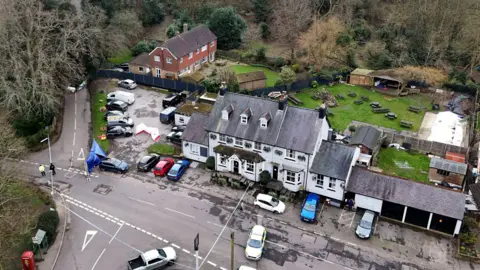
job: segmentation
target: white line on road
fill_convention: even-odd
[[[105,247],[95,262],[92,268],[90,269],[94,270],[95,267],[103,254],[105,252],[106,248]]]
[[[180,249],[180,247],[178,245],[174,244],[172,244],[172,246],[178,249]]]
[[[218,266],[214,263],[210,261],[208,261],[206,262],[215,267]]]
[[[74,122],[74,130],[76,130],[76,124],[77,122],[75,117]]]
[[[114,238],[115,240],[115,237],[121,229],[123,227],[123,223],[118,229],[115,234],[114,234],[109,242],[109,245],[113,240]]]
[[[130,197],[128,197],[129,199],[142,203],[147,204],[153,206],[155,206],[155,204],[148,202],[138,199]]]
[[[214,223],[209,221],[207,221],[207,223],[218,227],[222,228],[225,226],[218,224]],[[234,230],[234,229],[229,228],[229,229]]]
[[[74,131],[73,138],[73,146],[75,146],[76,133]]]
[[[190,251],[186,250],[187,249],[182,249],[182,251],[188,254],[191,254]]]
[[[195,217],[181,212],[168,208],[165,208],[165,210],[166,210],[180,214],[191,218],[195,219]]]
[[[288,249],[289,249],[287,246],[276,243],[269,240],[265,240],[265,242],[276,245],[283,248]]]
[[[222,267],[219,268],[222,270],[228,270],[226,268]]]

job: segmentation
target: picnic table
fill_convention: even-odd
[[[339,93],[335,96],[337,96],[337,98],[341,99],[345,99],[345,97],[341,94]]]
[[[408,110],[412,112],[419,113],[422,109],[422,108],[410,105]]]
[[[414,123],[405,120],[401,120],[400,125],[403,127],[408,128],[412,128],[413,124]]]
[[[387,108],[373,108],[373,112],[376,113],[387,113],[391,111]]]
[[[373,102],[369,104],[371,105],[370,106],[373,108],[381,108],[381,104],[378,102]]]
[[[397,115],[396,114],[392,112],[389,112],[385,114],[385,118],[386,117],[391,120],[393,120],[397,118]]]

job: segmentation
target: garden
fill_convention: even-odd
[[[334,97],[335,103],[335,107],[329,107],[329,111],[333,113],[329,119],[332,127],[338,130],[345,130],[349,124],[353,120],[359,121],[397,130],[409,129],[401,126],[401,120],[405,120],[412,123],[411,130],[416,131],[420,128],[423,118],[424,112],[417,112],[409,111],[410,106],[429,108],[431,99],[421,94],[412,96],[397,97],[384,95],[378,92],[368,90],[358,86],[352,86],[344,84],[338,84],[333,86],[317,86],[319,87],[303,90],[296,94],[296,98],[303,102],[303,107],[313,109],[317,108],[323,103],[322,99],[316,98],[316,94],[324,89]],[[385,116],[385,113],[375,113],[369,103],[378,102],[381,108],[387,109],[396,115],[396,119],[391,119]]]
[[[173,146],[169,144],[160,143],[156,143],[151,145],[147,148],[147,152],[149,153],[153,153],[158,154],[164,156],[169,156],[178,155],[181,153],[181,149],[177,147]]]
[[[260,67],[248,65],[232,65],[234,66],[230,66],[230,70],[232,70],[236,75],[240,74],[258,71],[263,71],[265,74],[267,78],[266,85],[266,87],[272,87],[274,86],[276,81],[280,79],[279,74],[279,73],[264,67]]]
[[[381,148],[377,157],[377,164],[376,166],[383,170],[384,173],[400,177],[414,180],[418,182],[429,184],[428,175],[430,161],[428,156],[414,151],[398,150],[395,148]]]
[[[478,222],[474,218],[466,216],[464,219],[463,225],[458,239],[459,246],[458,247],[458,253],[459,257],[464,259],[478,261],[478,254],[480,250],[480,243],[478,240],[480,233],[480,227]]]

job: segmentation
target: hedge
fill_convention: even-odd
[[[46,236],[48,240],[49,245],[53,244],[56,233],[56,230],[59,223],[59,219],[58,212],[55,210],[51,210],[46,212],[45,212],[40,215],[38,220],[37,229],[40,229],[46,232]]]

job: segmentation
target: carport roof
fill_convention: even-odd
[[[480,207],[480,182],[475,184],[469,185],[469,189],[472,194],[474,200],[478,207],[479,205]]]
[[[205,125],[207,124],[208,119],[208,115],[204,114],[197,113],[193,113],[191,117],[183,134],[183,140],[186,141],[203,145],[208,147],[208,133],[205,129]]]
[[[465,196],[463,193],[448,190],[431,186],[408,180],[385,175],[369,171],[365,169],[354,167],[350,176],[347,187],[347,191],[366,196],[391,202],[410,207],[445,216],[457,219],[462,220],[464,216]]]
[[[463,175],[465,175],[467,170],[467,164],[441,158],[437,157],[433,157],[430,162],[430,168],[440,169],[446,171],[455,173]]]

